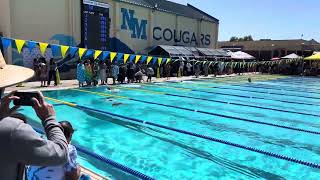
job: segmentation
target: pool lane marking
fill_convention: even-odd
[[[269,126],[271,126],[279,128],[302,132],[319,135],[320,133],[320,132],[314,131],[298,128],[287,126],[271,123],[264,122],[255,120],[248,119],[237,117],[220,114],[199,110],[196,111],[193,109],[181,107],[170,105],[159,103],[152,102],[141,100],[130,98],[125,98],[128,100],[139,102],[147,104],[157,105],[159,106],[168,107],[176,109],[184,110],[208,115],[216,116],[226,118],[233,120],[243,121],[246,122],[264,125]],[[96,95],[103,96],[111,97],[109,94],[92,92],[93,91],[87,91],[83,90],[79,91],[78,89],[70,89],[72,90]]]
[[[122,89],[124,89],[136,91],[145,92],[153,94],[167,95],[168,96],[178,97],[192,99],[201,100],[210,102],[214,102],[226,104],[242,106],[246,107],[250,107],[262,109],[275,111],[289,113],[303,115],[318,117],[320,117],[320,115],[306,113],[294,111],[285,110],[281,109],[266,107],[253,105],[238,103],[234,102],[230,102],[218,100],[209,99],[194,97],[190,96],[180,95],[169,93],[165,93],[160,91],[148,90],[141,89],[137,88],[133,88],[121,87],[118,86],[117,88]]]
[[[223,85],[239,87],[247,87],[261,89],[267,89],[274,90],[294,92],[308,93],[315,94],[320,94],[319,91],[316,92],[312,90],[320,90],[320,89],[304,89],[307,91],[302,91],[293,89],[293,87],[283,85],[275,84],[275,86],[284,86],[284,88],[274,88],[270,85],[261,83],[251,83],[250,85],[248,84],[231,83],[227,83],[227,81],[225,84],[215,83],[214,81],[210,81],[210,80],[208,81],[213,83],[205,83],[208,84],[215,84],[217,86],[223,86]],[[198,80],[204,83],[208,80],[205,79],[201,79],[203,80]],[[193,82],[195,81],[190,81]],[[198,82],[197,80],[196,82]]]
[[[247,85],[239,83],[230,83],[220,84],[220,82],[210,81],[212,80],[200,79],[202,80],[197,80],[195,81],[193,80],[190,82],[201,82],[201,84],[212,84],[217,86],[221,86],[225,85],[230,86],[242,87],[246,87],[262,89],[278,90],[283,91],[287,91],[300,92],[305,93],[320,94],[311,90],[320,90],[320,89],[306,89],[306,91],[301,91],[293,89],[292,90],[293,86],[290,90],[290,86],[281,85],[277,84],[274,86],[284,86],[286,87],[279,89],[281,88],[270,88],[271,85],[260,83],[252,83],[249,85],[248,83]],[[189,81],[191,80],[187,80],[185,81]],[[264,87],[267,86],[269,87]],[[289,86],[289,90],[288,88]]]
[[[155,127],[156,127],[183,134],[188,135],[199,138],[208,140],[214,142],[231,146],[257,153],[276,158],[303,165],[314,168],[320,169],[320,165],[316,163],[306,161],[293,158],[283,155],[274,153],[259,149],[235,143],[204,135],[191,132],[181,129],[179,129],[158,124],[134,118],[121,115],[108,112],[91,108],[79,105],[74,106],[70,106],[70,104],[74,104],[72,103],[66,102],[66,106],[67,105],[74,108],[78,108],[83,110],[97,113],[102,114],[109,116],[112,116],[131,121],[145,125],[149,125]],[[53,101],[60,102],[64,102],[66,101],[56,100],[58,99],[49,98]]]
[[[128,173],[138,178],[144,179],[147,180],[155,180],[155,178],[153,178],[138,171],[114,161],[96,153],[89,150],[82,146],[76,145],[74,145],[78,151],[83,153],[94,158],[99,160],[120,170],[126,173]],[[41,129],[32,127],[34,130],[40,134],[45,134]],[[71,106],[67,104],[73,104],[71,103],[65,102],[66,105]],[[54,100],[57,102],[60,100]],[[71,107],[73,107],[72,105]]]
[[[185,88],[195,92],[201,92],[211,94],[216,94],[230,96],[246,98],[253,99],[260,99],[276,101],[281,102],[293,104],[308,105],[315,106],[319,106],[319,104],[309,103],[302,102],[290,101],[284,100],[280,100],[269,98],[262,97],[248,96],[244,95],[230,94],[218,92],[207,91],[199,90],[191,88]],[[169,82],[172,84],[177,84],[178,86],[178,82]],[[161,86],[163,86],[163,84],[158,84]],[[181,88],[180,86],[179,88]]]
[[[248,92],[258,93],[263,94],[278,95],[282,96],[283,95],[293,97],[297,97],[309,99],[320,99],[320,97],[303,96],[297,95],[293,95],[282,93],[267,92],[263,92],[252,90],[245,90],[237,88],[223,87],[215,86],[211,86],[210,85],[214,85],[214,83],[207,83],[203,82],[204,83],[200,83],[196,82],[198,83],[191,83],[189,84],[194,85],[196,86],[208,88],[215,89],[233,90]],[[209,86],[205,85],[206,84],[210,84],[209,85]]]

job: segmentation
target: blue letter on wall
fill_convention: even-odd
[[[128,30],[128,29],[132,32],[131,34],[131,38],[144,39],[146,40],[147,39],[146,30],[147,20],[142,20],[139,22],[138,18],[135,18],[135,11],[122,8],[121,7],[122,18],[122,22],[121,29],[124,30]]]

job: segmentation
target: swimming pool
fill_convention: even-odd
[[[300,160],[320,165],[320,144],[318,140],[320,135],[320,110],[319,106],[320,98],[320,80],[313,78],[287,77],[255,75],[252,83],[247,83],[247,77],[234,77],[192,80],[181,82],[171,82],[152,84],[130,85],[116,86],[115,90],[109,91],[104,87],[44,92],[45,96],[52,98],[49,102],[55,105],[58,120],[70,120],[77,130],[73,138],[73,143],[102,156],[106,157],[126,166],[157,179],[255,179],[259,178],[268,179],[318,179],[320,169],[296,163]],[[80,153],[80,161],[82,165],[96,172],[114,179],[134,179],[134,176],[127,174],[88,155]],[[230,145],[178,132],[161,127],[152,126],[152,123],[234,143]],[[23,112],[28,115],[33,126],[39,127],[39,121],[30,117],[35,116],[31,108],[23,108]],[[90,111],[58,103],[62,101],[73,103],[97,111]],[[292,162],[275,157],[271,154],[276,154],[285,156],[298,161]],[[131,121],[140,119],[142,123]],[[261,150],[258,154],[255,149]],[[267,155],[261,152],[270,152]]]

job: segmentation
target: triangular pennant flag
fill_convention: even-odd
[[[135,64],[137,64],[141,57],[141,55],[136,55],[135,62]]]
[[[157,57],[153,57],[153,65],[155,65],[158,59]]]
[[[107,60],[105,59],[109,57],[110,53],[109,51],[104,51],[103,54],[102,61],[103,61]]]
[[[66,54],[70,47],[68,46],[61,46],[61,54],[64,59],[66,55]]]
[[[124,54],[124,62],[125,64],[130,56],[130,54]]]
[[[94,60],[96,60],[102,53],[102,51],[100,50],[96,50],[94,54]]]
[[[5,51],[11,44],[11,39],[6,38],[2,37],[2,45]]]
[[[28,48],[30,52],[36,47],[37,43],[38,42],[32,41],[28,41],[27,44]]]
[[[81,59],[86,51],[88,50],[84,48],[79,48],[79,58]]]
[[[141,59],[141,61],[139,62],[144,63],[146,61],[147,57],[148,56],[142,56]]]
[[[117,58],[118,62],[123,58],[124,54],[122,53],[118,53]]]
[[[171,58],[167,58],[166,63],[167,65],[171,60]]]
[[[16,46],[19,53],[20,54],[23,47],[26,41],[25,40],[15,39]]]
[[[88,49],[85,55],[85,57],[89,58],[93,57],[94,51],[95,50],[89,49]]]
[[[158,58],[158,65],[160,66],[162,62],[162,58]]]
[[[43,56],[44,55],[45,55],[46,50],[49,44],[47,43],[43,43],[39,42],[40,50]]]
[[[132,55],[134,54],[130,55],[129,61],[130,63],[135,59],[136,55]]]
[[[71,56],[71,57],[75,56],[75,55],[79,48],[77,47],[70,47],[69,52]]]
[[[162,63],[165,63],[167,60],[167,58],[163,58],[162,61]]]
[[[152,56],[148,56],[147,61],[147,66],[153,58]]]
[[[61,50],[60,45],[51,44],[50,47],[51,45],[51,49],[53,57],[60,56],[61,52]]]
[[[110,60],[112,63],[117,54],[116,52],[110,52]]]

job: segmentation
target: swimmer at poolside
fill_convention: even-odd
[[[252,81],[252,79],[250,78],[248,78],[248,82],[251,83]]]

